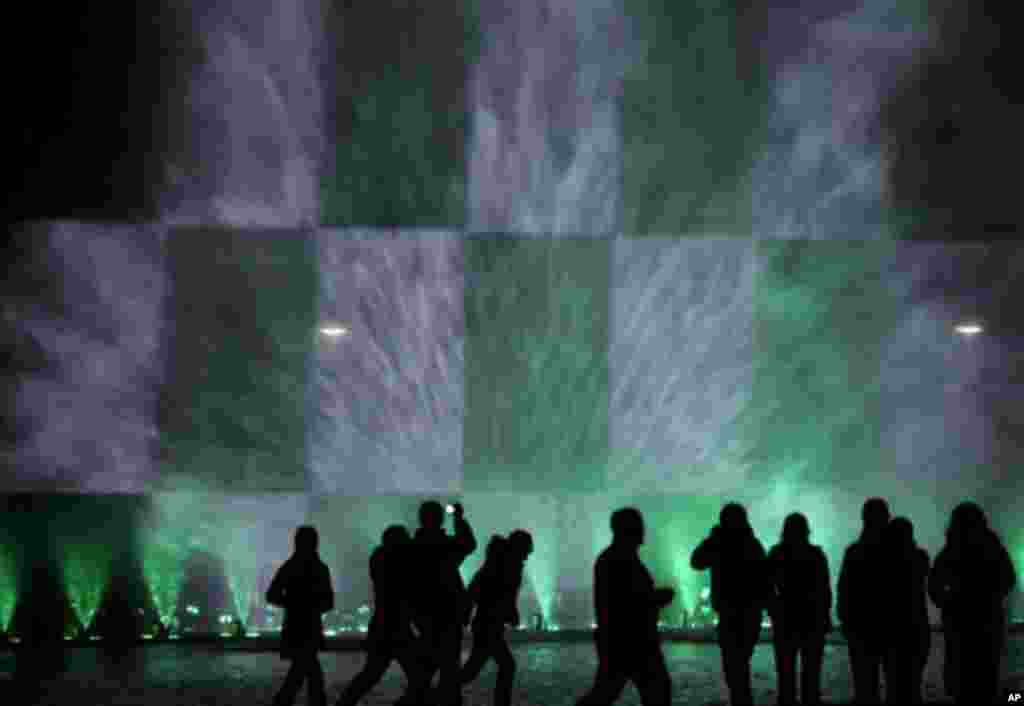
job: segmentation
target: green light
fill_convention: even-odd
[[[73,610],[82,626],[86,629],[91,625],[99,606],[104,592],[110,580],[111,556],[109,547],[101,542],[93,544],[69,544],[65,546],[62,567],[64,580]]]
[[[13,559],[5,546],[0,546],[0,631],[5,632],[9,629],[17,600],[16,572]]]
[[[142,550],[143,562],[143,573],[157,609],[160,621],[165,627],[170,628],[175,624],[178,597],[183,580],[184,568],[184,550],[166,537],[162,538],[157,537],[152,541],[144,543]]]

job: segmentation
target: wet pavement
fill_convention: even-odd
[[[69,650],[68,669],[62,675],[41,685],[25,704],[91,706],[200,706],[269,705],[289,666],[273,652],[226,650],[218,646],[167,643],[146,645],[117,662],[95,647],[80,647]],[[518,665],[513,706],[570,706],[589,688],[597,665],[592,644],[582,643],[526,643],[512,646]],[[721,677],[719,652],[714,644],[670,642],[663,645],[673,682],[673,706],[728,703]],[[851,697],[848,660],[844,645],[827,645],[822,690],[827,703],[846,703]],[[326,676],[329,704],[335,700],[347,681],[360,669],[364,658],[359,651],[330,651],[320,655]],[[763,642],[756,649],[753,662],[753,686],[757,705],[776,703],[774,662],[770,645]],[[401,693],[405,679],[397,666],[392,666],[376,689],[362,701],[367,706],[390,706]],[[942,639],[936,634],[926,673],[925,697],[930,702],[945,703],[941,687]],[[1011,639],[1006,659],[1007,689],[1024,687],[1024,636]],[[489,706],[496,668],[490,663],[476,682],[465,689],[465,706]],[[15,656],[0,651],[0,691],[9,694]],[[640,700],[630,685],[618,703],[624,706],[639,706]],[[304,692],[296,703],[306,704]]]

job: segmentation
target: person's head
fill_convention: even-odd
[[[883,498],[877,497],[872,497],[865,501],[862,507],[862,514],[863,528],[865,533],[874,534],[880,533],[890,521],[890,511],[887,503]]]
[[[983,532],[989,528],[984,512],[980,506],[973,502],[963,502],[956,506],[952,513],[947,533],[947,538],[952,541],[957,541]]]
[[[296,552],[305,554],[316,553],[318,545],[318,534],[315,528],[309,525],[305,525],[297,528],[294,539]]]
[[[720,512],[719,523],[723,529],[731,531],[744,530],[749,528],[746,511],[744,507],[738,503],[730,502],[725,505]]]
[[[405,526],[396,524],[388,527],[383,531],[381,541],[383,546],[395,546],[407,543],[411,540],[408,530]]]
[[[508,539],[499,534],[495,534],[490,539],[486,549],[485,560],[488,561],[492,561],[498,558],[508,544]]]
[[[886,541],[894,547],[910,547],[914,545],[913,526],[912,522],[906,517],[896,517],[890,521],[885,530]]]
[[[792,513],[785,518],[782,533],[782,542],[786,544],[804,544],[808,542],[810,533],[809,523],[806,517],[801,513]]]
[[[642,515],[636,508],[626,507],[615,511],[611,517],[611,527],[613,534],[613,541],[617,543],[640,545],[644,544],[644,525]]]
[[[419,509],[419,521],[422,528],[427,529],[441,529],[444,519],[444,508],[439,502],[431,500],[423,502]]]
[[[508,546],[512,554],[518,558],[524,560],[532,553],[534,548],[532,536],[528,531],[522,529],[518,529],[510,533],[508,540]]]

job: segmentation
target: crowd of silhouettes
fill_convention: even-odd
[[[862,507],[863,531],[844,553],[838,577],[835,610],[847,645],[855,704],[875,704],[891,704],[922,704],[922,682],[931,644],[928,598],[940,611],[944,642],[943,687],[955,704],[993,704],[999,699],[1000,668],[1008,634],[1006,600],[1017,580],[1009,554],[976,503],[960,503],[951,514],[944,545],[933,563],[915,541],[913,524],[905,517],[892,518],[886,500],[870,497]],[[506,627],[520,624],[517,606],[525,565],[535,546],[530,532],[520,529],[489,539],[485,559],[466,588],[459,568],[478,546],[461,504],[450,506],[455,533],[445,532],[443,505],[430,500],[419,507],[420,526],[413,535],[402,525],[387,526],[368,563],[375,604],[365,643],[366,665],[342,691],[337,706],[356,706],[396,660],[407,678],[398,706],[462,706],[462,686],[476,679],[490,658],[497,664],[494,706],[510,706],[517,665],[506,638]],[[751,660],[766,613],[770,618],[780,704],[819,704],[826,636],[832,629],[833,599],[828,561],[822,549],[810,542],[812,530],[804,514],[786,516],[779,541],[768,553],[754,534],[743,506],[730,502],[721,509],[718,523],[691,554],[692,569],[710,571],[711,605],[718,615],[717,630],[724,678],[732,705],[752,704]],[[673,588],[658,588],[638,555],[646,534],[641,512],[627,506],[611,514],[612,543],[595,559],[593,582],[598,666],[594,682],[577,706],[611,705],[632,681],[645,706],[669,706],[673,686],[660,645],[657,616],[674,598]],[[326,690],[318,653],[324,646],[323,615],[335,607],[330,571],[317,554],[318,534],[312,526],[301,526],[295,532],[295,551],[274,575],[265,597],[268,603],[285,608],[279,651],[292,664],[273,704],[290,706],[306,682],[311,706],[326,704]],[[17,676],[22,694],[32,694],[33,684],[64,669],[62,614],[67,611],[55,563],[40,558],[25,576],[33,598],[15,613],[20,641]],[[111,607],[105,629],[115,654],[130,648],[141,627],[135,612],[116,612],[117,606],[137,603],[132,556],[119,561],[104,605]],[[473,637],[468,662],[461,664],[462,640],[468,626]]]
[[[863,504],[861,535],[846,549],[839,574],[835,608],[846,640],[856,704],[880,704],[883,680],[886,704],[922,704],[922,681],[931,641],[927,602],[929,596],[941,612],[945,643],[944,688],[957,705],[996,703],[1007,618],[1005,602],[1017,579],[1009,555],[976,503],[961,503],[953,511],[942,550],[932,566],[927,553],[916,545],[910,520],[891,516],[886,500],[872,497]],[[506,626],[519,624],[517,605],[526,560],[534,549],[531,534],[523,529],[490,538],[483,563],[466,589],[458,569],[478,545],[460,504],[453,505],[454,535],[444,532],[445,511],[439,502],[422,503],[415,537],[399,524],[388,527],[369,561],[375,607],[364,646],[368,657],[362,671],[343,689],[337,706],[355,706],[380,680],[392,661],[399,661],[408,683],[398,706],[462,706],[462,686],[474,680],[491,657],[498,668],[493,704],[510,705],[516,664],[505,635]],[[742,505],[730,502],[721,509],[719,521],[691,555],[691,568],[710,571],[711,604],[718,616],[717,633],[731,705],[752,705],[751,660],[766,615],[770,616],[780,704],[819,704],[826,636],[832,629],[833,599],[828,561],[822,548],[810,543],[811,529],[803,513],[786,516],[779,541],[768,553],[755,535]],[[594,565],[595,638],[598,666],[594,684],[576,706],[611,705],[632,681],[646,706],[668,706],[673,689],[657,631],[659,611],[675,599],[672,588],[658,588],[638,554],[645,540],[644,520],[638,509],[626,507],[611,514],[612,544],[600,553]],[[296,552],[277,573],[266,596],[269,603],[285,606],[281,653],[294,661],[274,705],[291,704],[304,680],[309,680],[310,704],[325,703],[323,676],[316,654],[323,641],[321,616],[334,606],[328,568],[316,557],[317,533],[312,527],[301,527],[296,534]],[[472,647],[468,661],[460,666],[463,632],[471,624]]]

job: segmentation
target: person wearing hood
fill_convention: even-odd
[[[989,527],[983,510],[976,503],[964,502],[953,510],[946,536],[946,544],[936,558],[928,579],[928,592],[933,601],[941,609],[945,646],[944,685],[947,693],[958,704],[997,703],[1001,665],[1007,630],[1006,599],[1017,580],[1014,566],[1000,539]]]
[[[717,630],[722,656],[723,669],[732,704],[746,706],[753,703],[750,663],[760,633],[762,617],[768,602],[770,588],[766,552],[749,525],[745,509],[739,503],[727,503],[721,511],[718,524],[692,554],[691,565],[694,570],[711,569],[711,603],[719,618]]]
[[[533,540],[529,532],[521,529],[512,532],[507,539],[497,534],[490,540],[484,564],[474,576],[468,591],[476,606],[472,624],[473,646],[469,659],[462,667],[460,678],[462,684],[469,683],[477,677],[489,658],[493,657],[498,667],[498,672],[493,701],[496,706],[510,706],[516,663],[505,637],[505,626],[519,624],[518,596],[522,583],[525,562],[533,550]]]
[[[443,529],[445,510],[437,501],[426,501],[419,508],[420,525],[413,540],[409,577],[417,581],[417,589],[413,597],[413,622],[421,636],[421,643],[427,656],[426,681],[428,686],[435,672],[440,671],[438,690],[441,700],[439,706],[461,706],[462,700],[460,673],[462,634],[471,606],[466,588],[458,569],[478,545],[471,528],[465,519],[462,504],[455,503],[452,508],[455,527],[455,535],[448,535]]]
[[[773,547],[768,556],[769,575],[771,584],[769,608],[772,624],[780,704],[796,704],[796,667],[798,654],[801,666],[801,704],[820,704],[820,684],[826,634],[831,626],[832,595],[827,558],[820,547],[809,543],[810,528],[806,517],[800,513],[792,513],[785,519],[780,543]]]
[[[281,657],[292,662],[284,683],[274,699],[274,706],[291,706],[304,682],[308,680],[310,706],[324,706],[326,699],[323,671],[318,659],[318,652],[324,645],[322,615],[334,608],[334,596],[329,569],[317,555],[318,535],[313,526],[301,526],[295,532],[295,551],[276,573],[265,595],[269,604],[284,608],[284,619],[281,634]]]
[[[881,608],[887,599],[888,585],[879,578],[884,575],[886,558],[884,532],[890,521],[890,512],[887,502],[883,498],[874,497],[866,500],[862,507],[863,528],[859,538],[845,550],[838,581],[837,612],[847,643],[854,690],[854,701],[859,704],[877,704],[881,702],[880,691],[882,662],[890,641],[887,628],[885,612]]]

